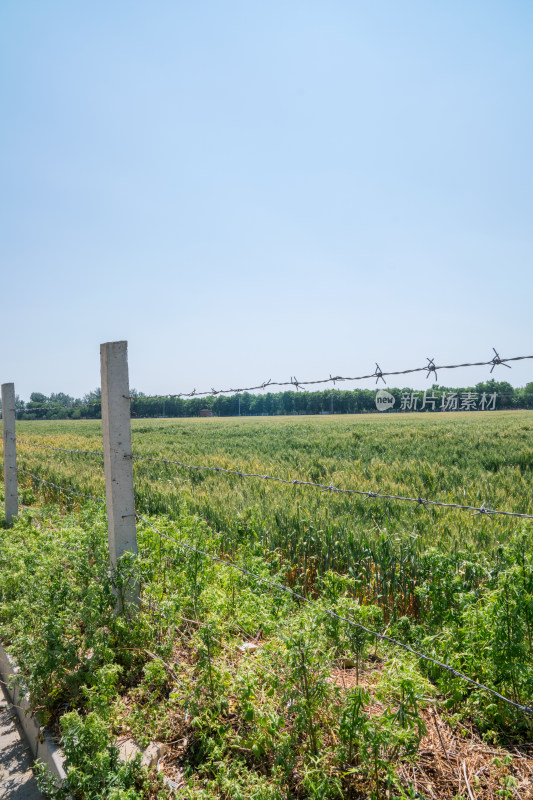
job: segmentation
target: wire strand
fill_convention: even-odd
[[[104,453],[100,451],[96,451],[75,449],[69,449],[57,447],[51,445],[31,442],[16,437],[15,441],[25,446],[30,447],[46,449],[61,452],[73,454],[82,454],[95,455],[103,458]]]
[[[488,505],[475,506],[431,500],[420,496],[416,498],[405,496],[380,493],[369,490],[343,489],[331,484],[327,485],[295,479],[288,479],[255,473],[245,473],[239,470],[232,470],[214,466],[201,466],[191,465],[175,460],[132,455],[128,456],[135,461],[145,461],[157,463],[171,464],[184,468],[197,471],[207,471],[234,475],[244,478],[254,478],[294,486],[302,486],[316,488],[324,492],[362,496],[368,499],[385,499],[412,503],[422,506],[429,506],[451,508],[458,510],[475,512],[474,516],[481,515],[494,516],[492,515],[508,516],[526,519],[533,519],[533,515],[523,513],[493,509]]]
[[[448,365],[435,365],[434,359],[425,359],[429,362],[424,366],[402,370],[386,371],[381,369],[377,363],[374,373],[351,377],[342,376],[338,375],[316,380],[299,381],[295,376],[286,381],[274,381],[270,379],[257,385],[244,388],[214,389],[198,392],[194,388],[191,392],[171,393],[164,395],[145,395],[128,398],[133,400],[212,396],[233,394],[254,391],[271,387],[279,387],[292,386],[298,389],[307,386],[341,382],[359,381],[375,378],[377,384],[380,379],[386,384],[385,377],[411,374],[425,372],[428,379],[431,373],[437,378],[437,371],[482,366],[491,366],[491,373],[496,366],[501,365],[510,368],[510,362],[533,359],[533,355],[520,356],[505,358],[501,358],[493,347],[495,355],[489,360]]]
[[[106,503],[106,498],[80,493],[66,487],[61,486],[38,476],[30,472],[20,468],[16,468],[17,472],[24,474],[41,483],[48,485],[60,491],[80,497]]]

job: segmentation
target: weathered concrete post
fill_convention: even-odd
[[[136,523],[133,484],[133,474],[130,413],[129,384],[126,341],[103,343],[100,348],[101,358],[102,422],[105,478],[110,562],[113,569],[122,555],[127,552],[137,555]],[[133,579],[125,589],[123,601],[137,603],[139,600],[139,586]]]
[[[5,509],[6,524],[11,525],[14,517],[18,516],[18,503],[16,451],[15,427],[16,417],[15,391],[13,382],[1,385],[2,405],[3,437],[4,463]]]

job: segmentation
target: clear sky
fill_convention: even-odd
[[[384,371],[422,365],[429,356],[442,363],[490,358],[494,345],[502,356],[532,354],[533,222],[533,4],[530,0],[360,1],[356,0],[205,0],[201,2],[112,0],[3,0],[0,9],[0,75],[1,87],[0,310],[1,327],[0,382],[13,381],[24,400],[33,391],[81,395],[99,385],[99,343],[128,339],[131,385],[149,394],[255,383],[265,379],[312,378],[372,371],[377,360]],[[533,360],[492,374],[520,386],[533,380]],[[439,375],[439,382],[469,384],[488,378],[488,368]],[[423,377],[408,382],[416,388],[427,384]]]

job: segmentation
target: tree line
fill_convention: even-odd
[[[207,408],[214,416],[285,415],[367,413],[376,412],[376,389],[360,389],[352,390],[333,388],[320,391],[289,391],[254,394],[246,392],[240,394],[185,398],[154,398],[132,389],[131,413],[133,417],[196,417]],[[481,409],[488,404],[480,401],[484,394],[486,400],[496,394],[487,407],[497,409],[533,409],[533,382],[518,388],[506,382],[491,380],[471,387],[452,388],[434,384],[427,391],[382,387],[394,397],[394,405],[387,413],[421,411],[461,410],[461,404],[470,410]],[[37,392],[31,393],[29,401],[16,400],[17,418],[23,420],[48,419],[99,419],[101,415],[101,390],[97,389],[81,398],[74,398],[64,393],[53,393],[49,396]]]

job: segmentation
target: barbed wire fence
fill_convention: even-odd
[[[527,356],[518,356],[502,359],[493,347],[494,355],[489,361],[468,362],[450,365],[436,365],[433,357],[425,359],[429,362],[425,366],[392,371],[382,370],[376,361],[374,372],[357,376],[351,376],[331,375],[326,378],[311,380],[299,380],[295,377],[291,377],[288,381],[275,381],[269,379],[259,384],[243,388],[213,389],[199,392],[194,389],[189,392],[161,395],[143,395],[143,399],[159,399],[224,395],[256,391],[274,387],[286,387],[291,386],[297,390],[303,389],[307,386],[313,386],[333,383],[354,382],[376,378],[376,384],[381,380],[386,383],[385,378],[390,377],[425,372],[427,378],[433,374],[436,380],[438,371],[457,369],[468,367],[491,366],[490,374],[499,365],[511,368],[510,362],[533,359],[533,355]]]
[[[355,376],[329,375],[329,377],[310,380],[300,380],[293,376],[287,381],[269,379],[256,384],[239,388],[213,389],[198,391],[194,388],[190,391],[173,393],[148,395],[141,392],[127,397],[130,401],[143,400],[193,398],[225,396],[261,391],[266,389],[291,387],[297,391],[302,390],[306,391],[306,387],[330,384],[345,383],[376,379],[376,385],[380,381],[386,384],[385,378],[405,375],[425,373],[428,379],[432,374],[437,381],[439,371],[487,366],[491,366],[490,375],[496,366],[511,368],[511,362],[515,362],[533,359],[533,355],[527,355],[502,358],[493,347],[494,356],[484,361],[473,361],[454,364],[435,364],[435,358],[426,358],[427,365],[399,370],[382,370],[377,361],[373,372]],[[60,410],[61,406],[44,405],[38,406],[33,405],[16,409],[18,413],[32,413],[38,411]],[[101,406],[101,399],[84,403],[80,406],[64,407],[70,410],[78,408]]]
[[[64,495],[105,504],[107,508],[110,531],[110,556],[112,564],[132,548],[124,549],[127,540],[122,529],[126,520],[130,533],[137,520],[150,527],[161,537],[177,543],[181,548],[194,552],[228,569],[235,570],[272,589],[286,594],[313,607],[320,613],[362,630],[372,637],[403,649],[422,661],[426,661],[527,715],[533,716],[533,708],[516,702],[451,666],[414,649],[408,644],[342,616],[279,582],[270,580],[229,560],[195,547],[163,532],[135,508],[132,466],[134,462],[149,462],[175,466],[192,471],[206,471],[216,474],[237,476],[241,479],[263,480],[282,485],[307,488],[331,495],[338,494],[361,497],[370,501],[384,500],[459,511],[482,517],[501,516],[532,520],[533,514],[492,508],[489,503],[478,506],[445,502],[426,497],[388,494],[380,490],[343,488],[339,486],[294,478],[247,472],[210,465],[192,465],[178,460],[139,455],[132,451],[131,442],[129,406],[131,398],[127,389],[127,370],[126,349],[121,347],[117,362],[104,380],[104,363],[118,356],[112,345],[123,345],[127,343],[110,343],[102,347],[104,450],[100,451],[74,448],[64,448],[20,438],[15,435],[15,409],[8,408],[3,403],[4,453],[3,473],[6,484],[6,501],[8,497],[7,476],[14,471],[15,476],[22,475],[33,483]],[[104,460],[106,483],[106,497],[76,491],[16,465],[16,444],[26,447],[78,456],[95,456]],[[387,372],[381,370],[377,363],[375,373],[351,378],[336,376],[314,381],[298,381],[295,377],[287,382],[269,382],[245,389],[214,390],[202,393],[196,391],[171,395],[152,395],[151,398],[180,397],[235,393],[263,389],[269,386],[294,386],[297,390],[309,385],[376,378],[376,383],[386,377],[426,371],[428,378],[439,370],[478,366],[491,366],[491,374],[496,366],[510,367],[510,362],[533,358],[533,356],[520,356],[502,359],[495,350],[492,360],[451,365],[435,365],[434,359],[429,359],[425,367]],[[123,512],[117,520],[110,511],[117,502],[117,497],[113,498],[113,489],[118,492],[119,506]],[[121,406],[119,414],[110,409],[110,398]],[[132,587],[131,600],[139,602]],[[125,425],[129,434],[124,437]],[[9,457],[15,451],[15,458]]]

